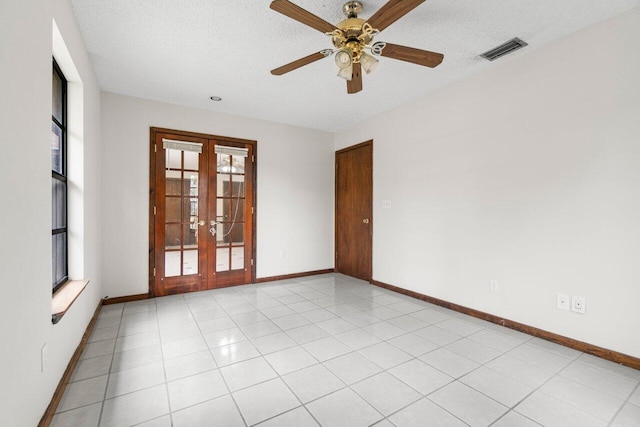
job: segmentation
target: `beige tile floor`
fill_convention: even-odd
[[[640,372],[517,332],[373,286],[342,275],[330,274],[299,279],[222,289],[103,307],[92,335],[54,417],[53,426],[316,426],[577,426],[640,426]]]

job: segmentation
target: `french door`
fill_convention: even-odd
[[[255,152],[256,142],[162,129],[151,128],[150,266],[150,295],[158,296],[203,290],[249,283],[255,281]]]

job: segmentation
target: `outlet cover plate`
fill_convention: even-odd
[[[571,305],[571,311],[581,314],[586,314],[586,301],[585,297],[577,296],[572,296]]]
[[[557,296],[557,308],[561,310],[564,310],[569,311],[570,309],[571,300],[569,295],[558,293]]]

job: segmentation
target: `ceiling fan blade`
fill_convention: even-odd
[[[271,70],[271,74],[276,75],[282,75],[289,72],[301,67],[309,64],[328,56],[333,52],[330,50],[324,50],[312,54],[282,66],[275,69]]]
[[[304,9],[294,4],[287,0],[275,0],[270,3],[270,8],[284,15],[324,33],[335,31],[336,27]]]
[[[382,31],[419,5],[423,3],[426,0],[389,0],[386,4],[381,7],[367,22],[375,29]]]
[[[434,68],[441,63],[444,57],[443,54],[394,44],[386,43],[386,45],[382,50],[380,54],[382,56],[404,61],[411,62],[420,65]]]
[[[362,87],[362,82],[361,63],[353,63],[352,65],[353,69],[352,74],[352,79],[347,81],[347,93],[350,94],[356,93],[362,90],[363,86]]]

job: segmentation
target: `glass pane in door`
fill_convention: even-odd
[[[183,252],[183,265],[182,263],[183,271],[183,275],[198,274],[198,250],[187,250]]]
[[[197,249],[198,245],[197,229],[192,226],[192,224],[182,224],[184,232],[183,249],[186,250]]]
[[[230,250],[232,250],[231,261],[231,270],[241,269],[245,268],[244,267],[244,246],[235,246]]]
[[[200,154],[196,152],[185,151],[184,154],[184,169],[190,171],[198,171],[199,169],[199,156]]]
[[[180,250],[182,242],[181,228],[181,224],[165,224],[165,251],[176,250]]]
[[[235,174],[232,176],[233,184],[231,187],[232,197],[244,197],[244,176],[242,175],[237,175]]]
[[[167,196],[165,199],[165,223],[180,223],[182,216],[181,209],[182,197],[171,197]]]
[[[173,196],[182,196],[182,187],[181,183],[182,177],[182,172],[179,170],[166,170],[165,187],[165,194]]]
[[[173,277],[181,275],[180,263],[181,263],[181,251],[165,251],[165,277]]]
[[[216,250],[216,272],[225,271],[229,270],[229,247],[218,247]]]
[[[237,222],[229,231],[229,239],[233,246],[239,246],[244,244],[244,223]]]

